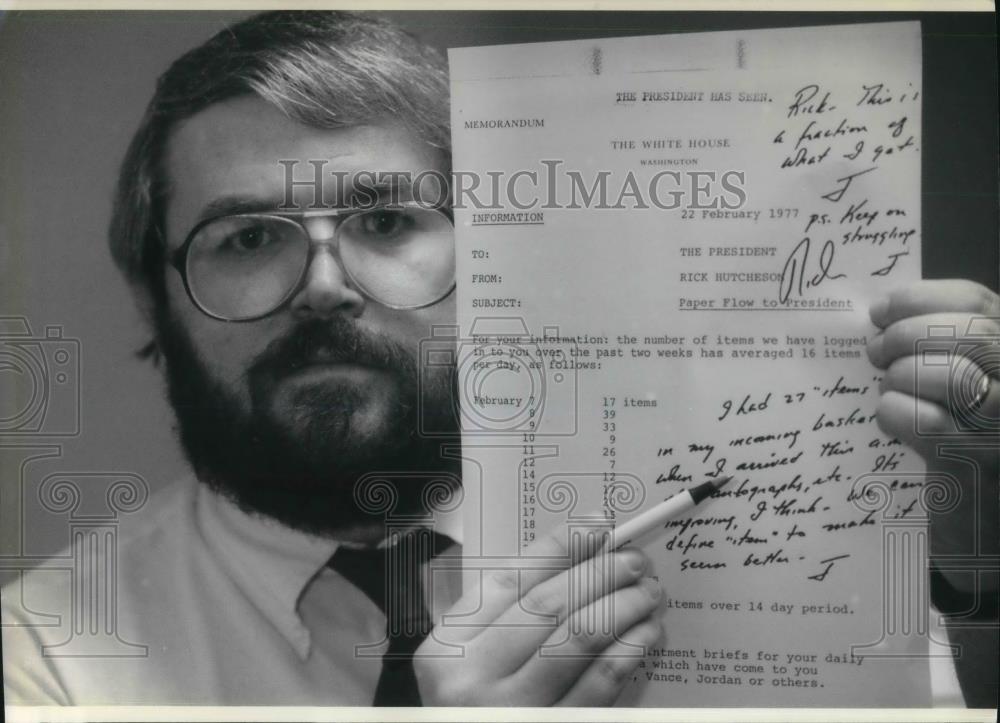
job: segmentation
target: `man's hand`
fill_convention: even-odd
[[[882,395],[876,416],[880,429],[909,445],[927,461],[929,472],[949,474],[960,483],[960,500],[954,511],[930,516],[931,552],[935,555],[997,554],[997,539],[1000,529],[997,518],[1000,439],[996,433],[1000,404],[1000,297],[982,285],[962,280],[925,280],[895,291],[871,307],[871,321],[883,331],[868,343],[870,361],[885,371],[881,387]],[[933,364],[917,355],[919,341],[935,350],[950,350],[950,363]],[[957,589],[968,592],[975,587],[973,574],[944,572],[947,579]],[[996,574],[983,576],[982,583],[996,590]],[[954,330],[954,337],[942,339],[936,332]]]
[[[414,665],[424,706],[552,706],[604,706],[613,703],[643,656],[645,646],[654,644],[663,634],[657,611],[662,592],[657,582],[642,575],[649,561],[640,550],[597,551],[599,542],[569,553],[567,527],[562,526],[524,551],[525,557],[546,557],[564,560],[545,570],[484,570],[481,585],[470,590],[452,609],[455,614],[477,611],[461,621],[466,627],[438,623],[432,635],[417,649]],[[441,642],[465,647],[461,657],[434,657],[434,653],[449,652]],[[546,651],[539,646],[562,644]]]

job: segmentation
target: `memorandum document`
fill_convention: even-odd
[[[665,590],[665,642],[648,651],[621,703],[655,706],[922,706],[930,704],[927,656],[949,653],[928,631],[924,506],[931,483],[917,454],[879,432],[874,420],[880,374],[867,360],[865,345],[877,330],[869,323],[868,304],[889,289],[920,278],[921,45],[919,23],[886,23],[481,47],[451,51],[459,316],[467,553],[488,569],[490,560],[512,556],[560,522],[589,521],[603,511],[624,520],[693,484],[731,474],[725,493],[641,541]]]

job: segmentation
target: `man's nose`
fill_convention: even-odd
[[[328,316],[339,313],[357,317],[363,312],[366,303],[363,295],[351,285],[350,280],[337,258],[330,244],[320,243],[315,246],[303,284],[291,301],[291,308],[295,314]],[[313,241],[326,241],[332,238],[334,229],[323,224],[314,223],[306,226]],[[330,219],[316,219],[316,221],[330,221]]]

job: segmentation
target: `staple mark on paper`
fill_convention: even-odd
[[[596,46],[591,49],[590,58],[590,64],[593,75],[600,75],[602,71],[603,53],[601,46]]]

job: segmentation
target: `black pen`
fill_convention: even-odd
[[[667,521],[688,511],[704,500],[714,495],[733,478],[726,477],[720,479],[710,480],[677,493],[661,503],[614,528],[607,549],[616,549],[621,547],[652,530],[663,526]]]

